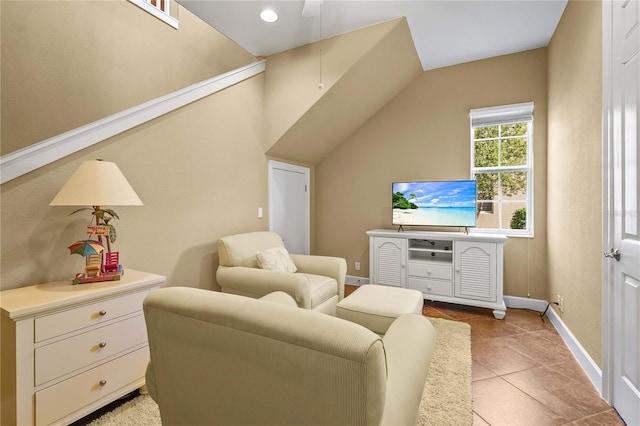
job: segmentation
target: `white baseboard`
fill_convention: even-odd
[[[557,314],[554,309],[549,309],[547,312],[547,316],[558,332],[563,339],[565,343],[601,395],[602,395],[602,371],[593,360]]]
[[[524,309],[531,310],[539,312],[544,312],[548,304],[545,300],[535,299],[521,297],[509,296],[504,296],[504,301],[508,309],[509,308],[520,309]]]
[[[354,276],[346,275],[345,280],[345,284],[353,285],[358,286],[365,284],[369,284],[369,278],[365,277]]]

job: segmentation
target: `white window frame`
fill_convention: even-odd
[[[157,18],[163,21],[177,30],[179,27],[179,22],[177,19],[170,15],[170,8],[171,0],[165,0],[166,7],[164,11],[158,7],[152,5],[149,0],[130,0],[128,1],[136,5]]]
[[[533,102],[522,103],[484,108],[470,110],[470,162],[471,178],[475,179],[476,173],[493,173],[523,171],[527,173],[526,192],[526,228],[521,230],[489,228],[474,228],[474,232],[500,234],[509,236],[533,238],[534,234],[534,198],[533,137],[533,114],[534,106]],[[517,166],[475,167],[475,128],[506,124],[527,122],[527,165]],[[503,201],[499,199],[494,202],[499,205]],[[502,212],[501,205],[498,210]]]

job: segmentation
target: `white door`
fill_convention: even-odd
[[[638,214],[640,203],[640,181],[638,172],[640,120],[640,2],[636,0],[604,2],[603,15],[605,19],[603,29],[611,35],[604,34],[605,42],[610,41],[610,53],[605,50],[605,93],[604,102],[607,120],[605,120],[605,139],[610,141],[610,149],[605,155],[608,159],[609,169],[607,191],[610,202],[605,220],[610,222],[605,230],[609,244],[606,250],[605,275],[608,279],[605,300],[605,317],[609,322],[605,332],[605,352],[606,356],[604,382],[606,387],[604,395],[628,425],[640,425],[640,220]]]
[[[308,168],[271,160],[269,164],[269,218],[270,230],[278,233],[282,238],[288,251],[295,254],[309,254],[310,250],[309,236],[310,232],[309,208],[309,178],[310,172]]]

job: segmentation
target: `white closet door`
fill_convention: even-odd
[[[310,172],[308,168],[275,161],[269,161],[269,206],[270,230],[278,233],[282,238],[288,251],[295,254],[309,254],[310,250],[309,237],[309,222],[309,178]]]

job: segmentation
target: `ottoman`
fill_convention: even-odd
[[[378,285],[368,284],[360,287],[336,305],[336,316],[343,319],[359,324],[379,334],[385,334],[390,325],[402,314],[411,313],[422,314],[423,302],[423,296],[421,292],[416,290]]]

